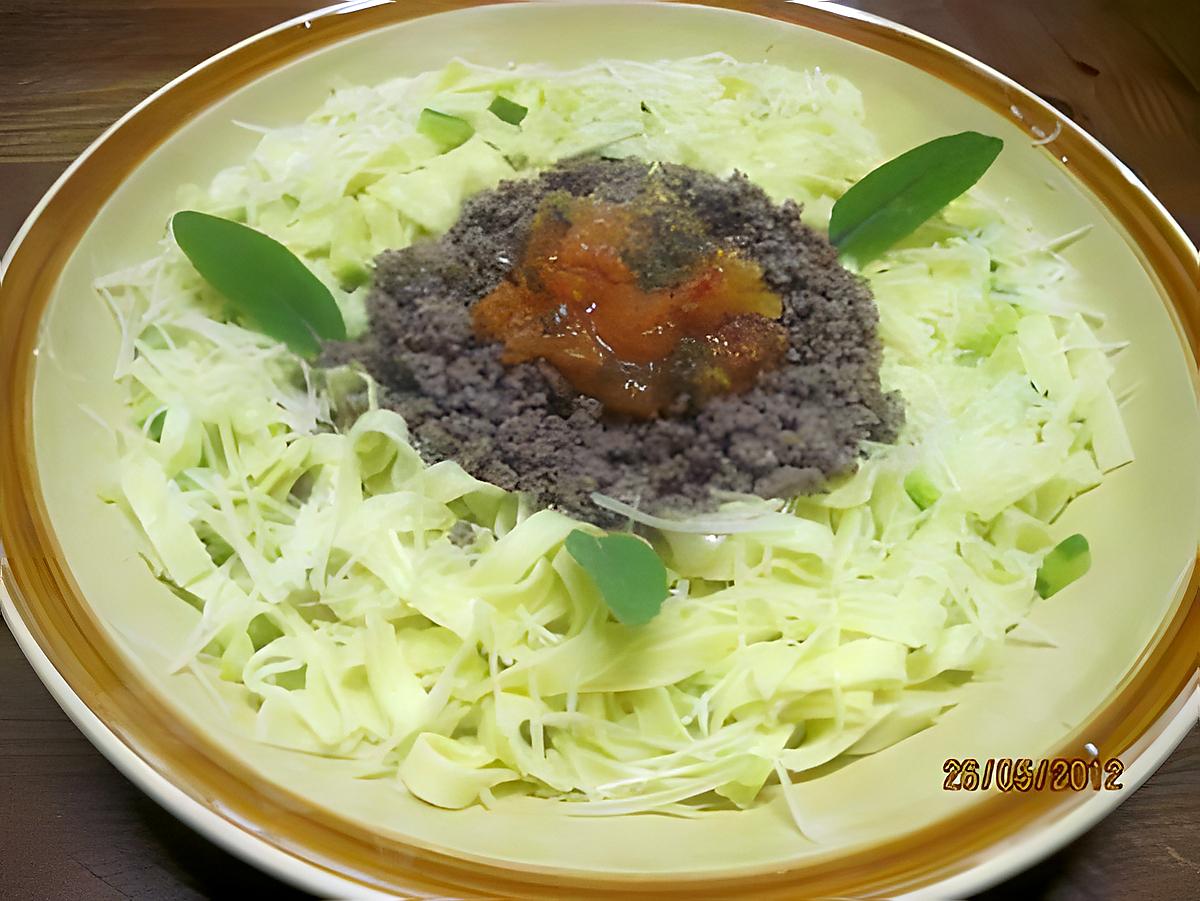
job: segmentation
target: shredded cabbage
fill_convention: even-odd
[[[511,793],[541,797],[578,816],[656,811],[681,815],[754,803],[765,783],[819,767],[838,757],[874,753],[934,723],[1031,609],[1036,571],[1063,506],[1132,456],[1109,380],[1111,347],[1097,339],[1074,272],[1059,253],[1078,233],[1053,242],[973,192],[865,270],[880,305],[884,386],[903,393],[908,424],[898,445],[871,447],[859,472],[827,494],[780,503],[734,497],[713,515],[679,523],[598,498],[646,528],[671,569],[672,596],[648,626],[619,625],[561,543],[577,523],[553,510],[528,511],[517,498],[473,478],[452,461],[426,466],[397,414],[377,407],[371,382],[353,371],[316,372],[268,338],[239,326],[168,239],[151,260],[96,282],[123,329],[115,376],[127,389],[133,425],[121,432],[120,497],[142,531],[155,573],[200,615],[176,662],[240,687],[262,741],[301,752],[364,760],[367,773],[440,808],[499,803]],[[264,132],[250,159],[181,196],[180,205],[240,219],[286,243],[333,289],[353,331],[366,327],[363,300],[373,255],[448,228],[468,195],[581,151],[678,161],[719,174],[741,169],[776,198],[795,198],[819,227],[837,196],[881,159],[857,89],[844,78],[713,56],[655,65],[613,60],[566,73],[528,65],[500,71],[457,62],[440,71],[372,86],[342,86],[305,122]],[[424,106],[470,120],[475,136],[445,154],[415,127]],[[498,93],[530,110],[519,128],[486,111]],[[921,510],[904,489],[914,471],[933,502]]]

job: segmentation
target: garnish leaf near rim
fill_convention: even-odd
[[[860,266],[875,258],[909,234],[978,181],[1003,149],[1003,141],[999,138],[968,131],[935,139],[910,150],[873,170],[849,189],[833,206],[828,236],[843,257],[854,260]]]
[[[565,547],[596,584],[605,602],[620,622],[627,625],[644,625],[657,615],[668,594],[667,570],[658,556],[647,543],[633,535],[620,533],[597,536],[577,528],[566,537]]]
[[[341,313],[329,289],[285,246],[262,232],[236,222],[196,211],[181,211],[172,217],[171,230],[176,242],[202,277],[230,302],[237,311],[250,319],[257,330],[284,343],[297,354],[314,357],[320,350],[320,339],[345,340],[347,331]]]

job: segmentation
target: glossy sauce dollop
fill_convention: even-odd
[[[787,333],[778,321],[782,311],[781,299],[766,286],[756,263],[719,248],[697,258],[677,285],[646,289],[626,261],[632,248],[645,257],[653,232],[642,227],[644,212],[635,205],[610,204],[587,198],[551,195],[536,216],[526,250],[506,280],[471,308],[477,338],[503,343],[502,361],[509,365],[543,358],[557,369],[578,392],[599,399],[609,411],[644,419],[676,411],[686,394],[686,405],[696,406],[716,395],[748,390],[761,372],[781,362],[787,349]]]

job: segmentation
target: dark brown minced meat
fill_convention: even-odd
[[[379,255],[368,305],[371,328],[362,341],[328,348],[326,362],[360,361],[382,386],[383,402],[404,416],[423,456],[430,462],[452,458],[475,476],[593,522],[608,524],[615,519],[590,501],[596,491],[657,512],[691,512],[711,505],[714,490],[778,498],[817,492],[832,478],[855,470],[863,440],[893,441],[903,416],[899,399],[880,390],[876,307],[866,282],[842,268],[829,241],[801,223],[795,203],[775,204],[742,174],[723,179],[684,166],[591,158],[562,163],[529,179],[508,181],[471,199],[447,235]],[[496,287],[520,257],[536,211],[547,194],[558,191],[611,203],[631,203],[651,180],[683,203],[706,234],[684,233],[685,243],[734,250],[758,263],[768,286],[783,299],[782,321],[791,337],[785,364],[765,374],[744,394],[715,398],[694,414],[646,420],[618,420],[605,413],[598,401],[578,394],[545,362],[502,365],[500,345],[475,340],[469,306]],[[680,230],[663,223],[661,251],[628,263],[645,283],[668,282],[675,272]]]

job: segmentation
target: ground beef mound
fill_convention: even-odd
[[[801,223],[795,203],[775,204],[742,174],[723,179],[687,167],[630,160],[581,159],[562,163],[532,178],[507,182],[468,201],[457,223],[445,236],[379,255],[368,305],[371,329],[362,341],[329,349],[327,362],[360,361],[383,387],[383,402],[406,418],[421,454],[429,460],[453,459],[478,478],[533,496],[537,502],[601,524],[612,519],[588,499],[596,491],[660,512],[689,512],[711,505],[713,489],[778,498],[821,490],[829,479],[854,470],[862,440],[892,441],[903,416],[897,399],[880,391],[877,313],[867,283],[842,268],[829,241]],[[469,308],[494,288],[520,258],[536,212],[548,193],[562,192],[612,203],[632,202],[650,179],[680,200],[703,229],[674,229],[664,221],[640,259],[625,260],[646,286],[669,284],[699,247],[725,247],[758,262],[767,285],[783,299],[782,321],[791,340],[785,364],[762,375],[753,389],[739,395],[719,397],[689,414],[648,420],[622,420],[605,413],[597,400],[574,393],[555,369],[543,362],[504,366],[500,361],[501,346],[475,340]]]

